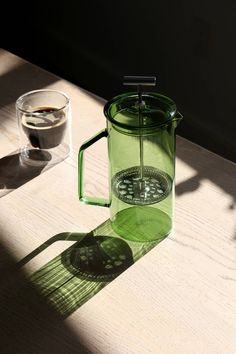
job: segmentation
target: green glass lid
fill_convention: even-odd
[[[138,92],[130,92],[115,97],[109,101],[107,103],[104,108],[104,114],[109,121],[123,128],[132,129],[142,129],[162,126],[170,123],[175,116],[177,111],[175,103],[169,98],[163,95],[156,93],[142,92],[142,99],[140,103]]]

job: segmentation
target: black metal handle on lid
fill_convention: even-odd
[[[156,84],[156,77],[154,76],[124,76],[123,79],[123,85],[128,86],[137,86],[137,88],[139,99],[139,104],[142,104],[142,95],[141,86],[155,86]]]
[[[137,85],[138,86],[155,86],[156,84],[156,77],[154,76],[124,76],[123,79],[123,84],[129,86]]]

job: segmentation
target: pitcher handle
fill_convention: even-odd
[[[108,136],[107,130],[105,129],[104,129],[88,140],[80,147],[78,158],[78,192],[80,201],[85,204],[96,205],[105,207],[109,207],[110,205],[110,201],[106,199],[102,198],[98,198],[90,197],[84,195],[84,167],[83,169],[84,161],[84,151],[90,146],[102,138]]]

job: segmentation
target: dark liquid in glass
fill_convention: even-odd
[[[63,111],[53,107],[38,107],[31,113],[27,113],[22,116],[22,127],[29,140],[31,145],[36,148],[45,149],[49,149],[53,148],[57,146],[62,142],[65,132],[67,123],[65,114]]]

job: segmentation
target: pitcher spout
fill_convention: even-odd
[[[180,121],[183,119],[183,115],[178,111],[177,111],[173,119],[173,123],[175,128],[179,125]]]

